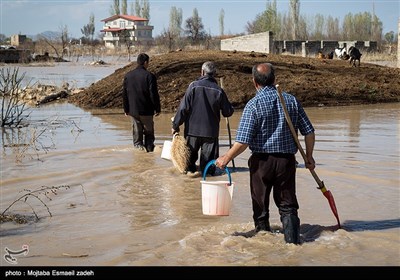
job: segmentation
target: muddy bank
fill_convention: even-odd
[[[180,51],[151,57],[149,69],[157,76],[163,112],[175,111],[189,83],[200,75],[201,66],[204,61],[211,60],[216,62],[218,69],[218,79],[222,78],[227,95],[236,108],[243,108],[249,99],[254,96],[255,92],[251,77],[252,65],[263,62],[272,62],[276,67],[277,83],[279,83],[282,90],[292,93],[301,101],[304,106],[328,106],[396,102],[400,102],[400,69],[387,67],[361,61],[361,67],[351,67],[347,61],[336,59],[303,58],[295,56],[237,52],[215,51]],[[78,94],[69,97],[69,101],[79,106],[87,108],[122,108],[122,83],[124,75],[136,66],[135,61],[101,80],[93,84]]]

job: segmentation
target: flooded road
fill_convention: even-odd
[[[36,108],[31,113],[29,127],[18,130],[3,130],[1,141],[1,196],[0,207],[2,211],[24,194],[25,189],[36,190],[42,187],[63,186],[47,197],[40,194],[41,201],[32,196],[13,205],[8,212],[28,216],[33,220],[27,224],[1,223],[1,252],[5,253],[5,247],[20,251],[24,244],[29,246],[29,254],[17,256],[18,266],[295,266],[400,266],[400,185],[399,134],[400,104],[380,104],[363,106],[305,108],[316,129],[315,157],[317,165],[315,171],[334,196],[342,225],[339,230],[328,203],[298,153],[297,190],[300,208],[302,246],[284,244],[278,212],[275,205],[271,204],[270,220],[274,233],[262,233],[250,238],[235,235],[253,230],[247,161],[249,154],[248,150],[235,159],[235,170],[229,165],[234,185],[232,208],[229,216],[207,216],[202,214],[201,187],[200,178],[190,178],[177,172],[170,161],[160,158],[164,140],[170,140],[170,114],[164,113],[155,118],[156,146],[154,154],[133,151],[130,121],[120,110],[84,110],[67,103],[55,103]],[[221,119],[220,154],[228,150],[229,140],[225,120]],[[237,110],[230,119],[231,134],[234,139],[241,112]],[[206,180],[226,180],[226,174]],[[1,265],[10,265],[2,254]],[[41,220],[33,221],[36,214]]]

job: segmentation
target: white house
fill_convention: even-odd
[[[105,33],[103,39],[107,48],[113,48],[123,46],[125,45],[125,40],[131,40],[130,44],[134,46],[137,45],[150,45],[153,41],[152,33],[154,28],[153,26],[148,25],[148,20],[140,17],[128,15],[115,15],[108,18],[102,20],[104,24],[103,30],[100,31]]]

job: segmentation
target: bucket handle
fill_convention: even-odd
[[[206,180],[206,176],[208,168],[212,165],[214,164],[215,166],[216,160],[211,160],[206,166],[203,173],[203,178],[204,182]],[[231,175],[228,168],[226,167],[225,166],[225,170],[228,176],[229,182],[229,187],[232,184]]]

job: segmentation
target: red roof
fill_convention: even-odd
[[[124,19],[131,21],[148,21],[148,19],[143,18],[135,16],[129,15],[114,15],[110,17],[102,20],[100,20],[106,22],[121,18]]]

